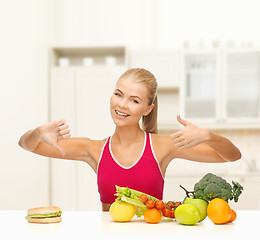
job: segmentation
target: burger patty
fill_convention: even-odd
[[[43,217],[30,217],[36,219],[40,219],[51,218],[60,217],[62,215],[57,215],[57,216]]]

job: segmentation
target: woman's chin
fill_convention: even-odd
[[[126,127],[129,126],[121,121],[115,120],[114,120],[114,125],[115,123],[116,127]]]

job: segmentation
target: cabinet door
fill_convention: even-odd
[[[88,137],[92,139],[104,139],[113,134],[114,130],[114,124],[110,116],[110,98],[114,91],[116,82],[121,74],[127,69],[119,67],[103,67],[101,68],[78,69],[76,73],[76,115],[77,135],[79,136]],[[101,208],[97,186],[97,177],[93,170],[86,164],[82,163],[78,166],[78,182],[77,186],[78,190],[78,206],[80,210],[100,210]]]
[[[226,180],[231,184],[233,180],[238,182],[243,186],[243,190],[242,193],[239,198],[239,200],[236,204],[233,200],[229,202],[230,206],[232,209],[243,210],[259,210],[260,208],[260,190],[259,186],[260,182],[260,178],[259,175],[252,173],[253,174],[249,174],[240,176],[233,176],[225,177]],[[249,204],[249,200],[250,198],[250,202]]]
[[[251,52],[229,52],[225,54],[226,59],[225,84],[226,89],[225,104],[225,110],[226,118],[236,118],[240,119],[245,118],[255,119],[259,117],[259,52],[253,51]]]
[[[217,99],[218,99],[219,67],[219,53],[185,53],[183,56],[183,66],[182,85],[181,89],[182,101],[182,114],[186,117],[192,119],[216,119],[218,116],[219,107]]]
[[[131,51],[130,58],[130,67],[141,67],[146,69],[152,72],[156,77],[158,82],[158,86],[163,88],[170,87],[177,87],[179,84],[178,78],[179,80],[179,53],[176,51],[136,51]]]
[[[50,111],[51,121],[65,118],[68,122],[71,129],[72,136],[76,135],[75,134],[75,115],[74,111],[75,107],[75,103],[74,99],[75,95],[75,73],[73,68],[51,68],[50,85]],[[50,175],[51,181],[51,204],[55,205],[59,205],[63,210],[77,210],[77,206],[76,177],[76,166],[78,163],[74,161],[63,160],[57,159],[51,159]]]
[[[238,175],[225,175],[221,175],[228,183],[232,184],[232,180],[239,182],[244,188],[244,189],[240,197],[238,202],[236,204],[233,200],[229,202],[231,208],[237,210],[259,210],[260,205],[260,190],[259,186],[260,182],[260,177],[255,175],[250,176],[250,174],[242,176]],[[194,189],[194,184],[200,180],[202,176],[196,175],[187,175],[183,174],[183,176],[173,176],[169,174],[166,179],[165,183],[164,192],[164,199],[168,201],[169,200],[173,200],[178,201],[183,200],[185,194],[183,190],[179,186],[180,182],[186,189]],[[248,202],[250,198],[250,203]]]

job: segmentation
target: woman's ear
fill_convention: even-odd
[[[148,108],[147,110],[143,116],[145,116],[149,115],[152,110],[153,110],[154,106],[154,104],[151,104]]]

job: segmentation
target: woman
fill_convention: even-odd
[[[241,152],[228,139],[218,135],[208,130],[199,128],[190,122],[184,120],[178,114],[177,119],[185,128],[169,136],[161,136],[157,135],[157,83],[153,74],[146,70],[141,68],[133,68],[125,72],[119,79],[113,94],[110,100],[110,108],[111,116],[116,126],[114,134],[110,137],[103,140],[92,140],[88,138],[71,138],[69,127],[64,120],[56,121],[45,124],[27,132],[20,138],[19,145],[25,149],[47,157],[67,159],[83,161],[89,164],[97,174],[98,189],[103,211],[108,211],[111,204],[115,199],[115,185],[126,186],[146,193],[162,199],[163,195],[164,179],[167,167],[173,159],[178,158],[201,162],[214,163],[220,162],[235,161],[241,158]],[[142,117],[142,130],[139,124]]]

